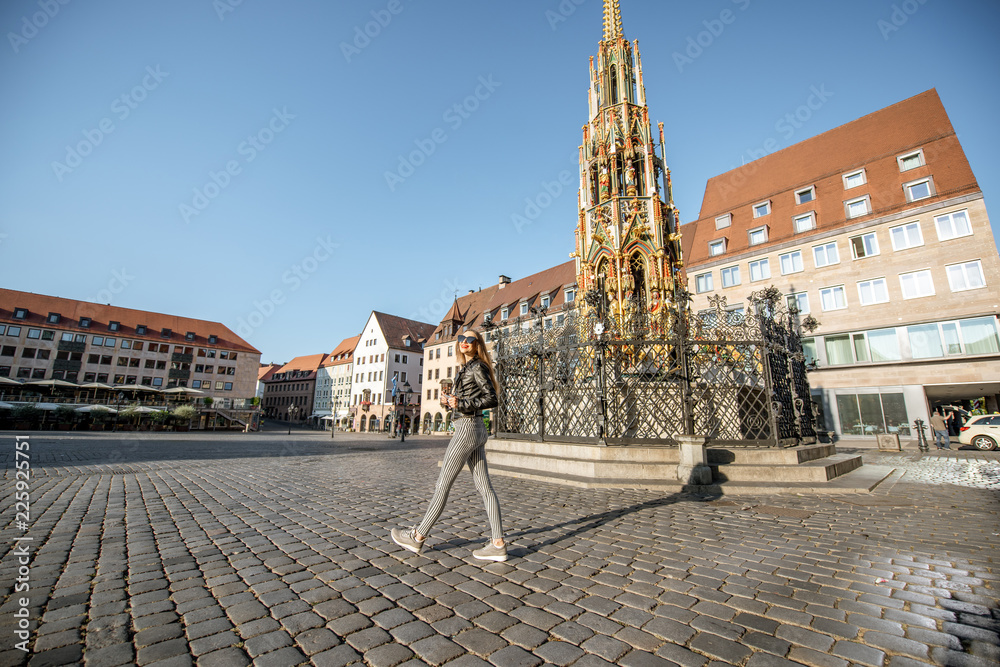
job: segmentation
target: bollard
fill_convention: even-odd
[[[924,421],[918,418],[914,423],[914,427],[916,431],[918,447],[919,451],[926,453],[929,451],[929,446],[924,433]]]

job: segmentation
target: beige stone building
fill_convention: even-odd
[[[142,385],[161,390],[176,387],[196,389],[215,400],[218,407],[241,407],[255,396],[260,357],[260,352],[221,323],[5,289],[0,289],[0,376],[26,380],[56,379],[78,384],[97,383],[118,386]]]
[[[915,418],[926,421],[936,405],[954,404],[997,411],[1000,394],[1000,342],[997,319],[1000,308],[1000,263],[983,196],[937,93],[931,90],[709,180],[698,221],[682,227],[687,273],[694,309],[707,314],[710,297],[724,297],[735,319],[752,292],[774,285],[801,314],[819,320],[819,327],[803,341],[806,352],[818,365],[809,377],[814,396],[823,408],[825,427],[842,435],[909,434]]]

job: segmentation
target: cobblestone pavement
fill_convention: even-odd
[[[470,554],[485,538],[485,512],[468,474],[462,474],[422,556],[404,551],[387,540],[390,527],[416,523],[431,493],[445,439],[418,436],[403,444],[377,436],[276,435],[116,434],[30,434],[30,526],[23,532],[15,523],[15,434],[0,434],[0,458],[4,463],[0,576],[0,664],[173,665],[443,665],[695,665],[996,665],[1000,660],[998,495],[979,486],[1000,459],[999,453],[958,452],[942,457],[864,450],[865,459],[907,471],[869,495],[756,497],[671,495],[642,491],[587,490],[494,477],[512,549],[507,563],[479,563]],[[15,649],[21,613],[29,626],[28,653]],[[952,471],[979,464],[974,480]],[[28,592],[12,592],[18,575],[31,586]],[[19,574],[21,548],[28,550],[30,562]]]

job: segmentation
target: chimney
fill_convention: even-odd
[[[499,275],[499,288],[502,289],[511,282],[510,278],[504,275]]]

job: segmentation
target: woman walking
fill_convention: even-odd
[[[420,524],[412,529],[392,529],[391,538],[395,543],[412,552],[419,553],[430,530],[442,513],[452,486],[463,466],[467,463],[472,474],[476,488],[484,500],[491,532],[491,541],[472,553],[479,560],[506,561],[507,549],[503,534],[499,504],[489,477],[485,451],[487,432],[481,416],[482,410],[497,407],[497,384],[494,371],[484,341],[478,332],[467,330],[458,336],[458,359],[463,364],[454,381],[454,390],[447,400],[447,406],[460,413],[455,422],[455,432],[447,447],[438,481],[429,506]]]

